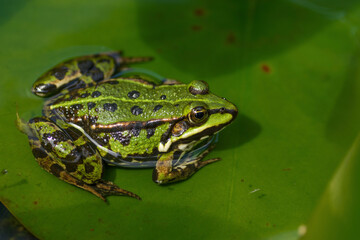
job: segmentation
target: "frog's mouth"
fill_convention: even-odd
[[[177,157],[174,157],[173,164],[175,166],[181,164],[185,162],[189,162],[193,160],[206,150],[210,148],[210,147],[218,142],[218,138],[219,133],[215,134],[211,137],[199,142],[189,151],[185,153],[181,154],[176,158]]]
[[[228,118],[224,118],[222,122],[212,120],[217,123],[210,127],[205,127],[209,125],[205,125],[195,128],[191,131],[185,131],[181,136],[177,137],[171,136],[171,130],[169,136],[168,136],[159,143],[158,150],[160,152],[166,152],[177,149],[181,150],[185,150],[187,146],[193,142],[197,142],[210,137],[216,134],[229,124],[237,117],[238,111],[234,109],[227,109],[221,108],[219,109],[213,109],[209,110],[209,115],[217,114],[218,113],[223,114],[227,114]],[[208,120],[211,121],[211,115]]]

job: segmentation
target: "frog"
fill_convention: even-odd
[[[125,57],[122,51],[112,51],[71,58],[56,65],[39,77],[32,86],[32,92],[39,97],[46,98],[41,116],[25,121],[17,114],[16,125],[21,132],[27,135],[32,153],[38,163],[44,170],[65,182],[83,189],[106,201],[108,196],[119,195],[141,199],[139,195],[124,189],[104,178],[105,165],[129,168],[153,168],[152,178],[155,183],[163,185],[185,180],[189,178],[200,169],[209,164],[220,160],[220,158],[205,159],[205,157],[215,146],[217,134],[236,118],[238,111],[237,107],[229,101],[210,92],[208,84],[202,80],[194,80],[189,83],[167,78],[161,79],[142,72],[131,71],[132,64],[150,62],[153,57]]]

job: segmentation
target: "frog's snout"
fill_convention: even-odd
[[[57,89],[56,85],[48,83],[46,84],[42,84],[42,83],[40,84],[34,84],[34,86],[32,88],[32,92],[36,95],[42,97],[47,97]]]
[[[232,118],[230,122],[229,120],[229,123],[233,121],[237,116],[238,115],[238,111],[237,107],[233,104],[229,102],[226,105],[226,107],[222,107],[218,109],[218,112],[221,114],[231,114]],[[226,98],[225,100],[227,101]]]
[[[226,112],[231,114],[234,121],[235,117],[236,118],[238,114],[238,110],[236,106],[232,104],[232,108],[228,109],[226,109]]]

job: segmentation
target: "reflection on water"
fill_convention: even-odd
[[[17,221],[14,216],[12,216],[10,212],[6,209],[4,205],[0,202],[0,239],[4,239],[25,240],[34,240],[38,239],[36,238],[32,235],[22,226],[20,222]]]

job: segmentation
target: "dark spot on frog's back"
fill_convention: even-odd
[[[135,99],[139,97],[140,95],[140,93],[139,92],[134,90],[135,91],[132,91],[128,93],[128,97],[131,99]]]
[[[94,98],[101,96],[101,92],[97,91],[94,91],[91,96]]]
[[[157,105],[155,106],[153,111],[155,112],[159,110],[164,106],[161,105]]]
[[[162,95],[160,98],[161,100],[165,100],[166,99],[166,95]]]
[[[78,62],[78,66],[80,70],[81,74],[84,74],[88,72],[94,65],[94,63],[90,60],[83,60]]]
[[[97,105],[93,102],[89,102],[87,103],[88,109],[89,110],[90,110],[96,106]]]
[[[116,111],[118,107],[116,103],[105,103],[103,106],[106,111],[114,112]]]
[[[91,94],[89,93],[84,93],[83,94],[82,93],[80,97],[82,98],[85,98],[89,96]]]
[[[132,114],[137,116],[138,115],[142,114],[143,113],[143,109],[138,106],[134,106],[131,108],[131,112]]]
[[[60,80],[64,79],[65,76],[68,71],[68,68],[66,66],[62,66],[53,70],[52,75],[56,77],[59,81]]]

